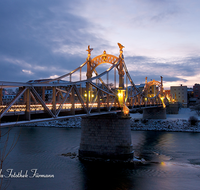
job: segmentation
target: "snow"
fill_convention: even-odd
[[[179,110],[179,114],[167,114],[167,120],[183,119],[184,119],[188,120],[190,116],[194,116],[200,120],[200,118],[196,112],[197,111],[191,111],[191,109],[189,108],[182,108]]]
[[[199,123],[198,121],[196,125],[191,125],[189,121],[188,120],[190,116],[194,116],[200,121],[200,118],[195,111],[192,111],[188,108],[182,108],[179,110],[179,114],[167,114],[167,118],[162,120],[150,119],[146,120],[142,119],[143,115],[144,114],[136,113],[132,113],[130,114],[131,118],[131,130],[136,130],[136,131],[140,130],[146,131],[146,130],[167,131],[188,132],[200,132],[200,122]],[[76,118],[72,118],[63,120],[57,120],[48,122],[44,122],[27,124],[24,126],[37,127],[62,127],[77,128],[81,128],[81,117],[74,117]]]
[[[74,117],[76,118],[72,118],[61,120],[56,120],[47,122],[43,122],[35,123],[25,124],[25,126],[34,127],[61,127],[76,128],[81,128],[81,117]]]
[[[131,118],[131,129],[134,130],[147,130],[166,131],[187,132],[200,132],[200,124],[198,121],[196,125],[191,125],[188,119],[192,116],[196,117],[198,120],[199,122],[200,118],[195,111],[191,111],[190,108],[182,108],[179,110],[179,114],[167,114],[167,117],[168,118],[160,120],[162,119],[157,120],[155,119],[143,120],[142,118],[142,114],[137,113],[135,114],[130,114]]]
[[[191,111],[191,109],[189,108],[182,108],[179,110],[179,114],[167,114],[167,116],[166,120],[171,120],[184,119],[188,120],[190,116],[194,116],[200,120],[200,118],[195,111]],[[130,116],[133,118],[138,119],[142,119],[143,115],[144,114],[136,113],[130,113]]]

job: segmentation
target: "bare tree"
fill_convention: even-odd
[[[14,138],[11,141],[10,139],[10,132],[14,126],[10,127],[6,127],[2,128],[1,121],[0,119],[0,175],[3,175],[4,171],[4,166],[3,164],[5,160],[16,145],[19,138],[20,134],[18,135],[15,134]],[[9,185],[9,181],[5,181],[7,182],[3,183],[3,177],[0,177],[0,189],[2,190],[7,189]],[[11,142],[12,141],[10,146],[9,143],[10,145],[10,140]],[[21,133],[21,129],[20,132]]]

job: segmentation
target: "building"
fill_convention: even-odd
[[[16,96],[16,94],[4,94],[2,98],[3,103],[6,104],[11,102]]]
[[[180,103],[181,106],[182,104],[182,107],[187,107],[187,101],[188,103],[187,98],[187,86],[183,86],[181,85],[179,86],[171,86],[170,89],[171,94],[172,98],[172,100],[174,100]]]
[[[194,98],[196,98],[200,99],[200,84],[196,84],[193,86]]]
[[[0,88],[0,105],[7,104],[9,103],[15,98],[16,94],[13,90],[14,89],[4,89]]]
[[[194,95],[193,88],[189,88],[187,89],[188,97],[188,106],[194,106],[196,104],[197,98],[194,97]]]

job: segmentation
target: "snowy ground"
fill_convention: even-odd
[[[81,117],[74,117],[76,118],[72,118],[61,120],[56,120],[47,122],[43,122],[33,123],[21,125],[22,126],[38,127],[61,127],[76,128],[81,128]]]
[[[194,116],[200,120],[200,115],[199,117],[195,111],[191,111],[190,108],[182,108],[179,110],[179,114],[167,114],[167,116],[166,120],[172,120],[183,119],[188,120],[190,116]],[[142,119],[143,115],[139,113],[132,114],[131,112],[130,116],[133,118],[138,119]]]
[[[142,117],[143,115],[139,113],[131,114],[133,113],[130,114],[131,118],[131,129],[134,130],[148,130],[169,131],[179,131],[196,132],[200,132],[200,122],[200,118],[195,111],[192,111],[188,108],[183,108],[179,110],[179,114],[167,114],[167,118],[165,119],[159,120],[151,119],[147,120],[143,120]],[[41,127],[66,127],[77,128],[81,128],[81,118],[79,117],[75,117],[77,118],[72,118],[64,120],[57,120],[49,122],[43,122],[37,123],[27,124],[24,126]],[[190,116],[195,116],[199,121],[196,125],[190,125],[189,121],[188,120]]]
[[[153,119],[145,120],[142,119],[142,114],[137,113],[135,114],[130,114],[131,118],[131,129],[134,130],[149,130],[168,131],[179,131],[184,132],[182,131],[193,132],[200,132],[200,122],[199,122],[198,121],[196,125],[191,125],[189,121],[188,123],[188,118],[189,120],[190,116],[194,116],[200,121],[200,117],[199,117],[195,111],[192,111],[188,108],[182,108],[179,110],[179,114],[167,114],[167,118],[166,119],[158,120]]]

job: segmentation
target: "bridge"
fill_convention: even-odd
[[[0,81],[0,126],[6,126],[24,124],[28,123],[48,121],[58,119],[63,119],[71,117],[101,115],[111,113],[121,112],[125,115],[128,115],[130,110],[140,107],[155,106],[165,107],[163,91],[163,83],[162,76],[160,82],[154,80],[147,83],[147,77],[143,91],[136,87],[129,73],[124,59],[123,50],[124,46],[118,43],[119,49],[119,57],[109,54],[104,50],[102,54],[91,59],[91,53],[93,49],[88,46],[88,55],[86,61],[77,68],[70,72],[54,79],[48,79],[32,80],[25,83],[21,82],[12,82]],[[8,88],[14,88],[18,90],[18,94],[8,102],[3,101],[3,90]],[[97,70],[99,66],[106,63],[109,64],[109,68],[100,73]],[[52,92],[49,96],[44,92],[48,90]]]

